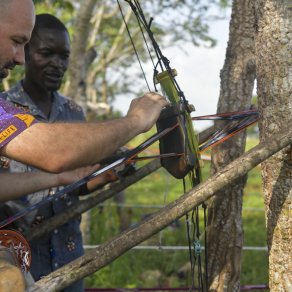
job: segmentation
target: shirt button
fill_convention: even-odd
[[[54,234],[58,234],[58,229],[54,229]]]
[[[56,253],[54,249],[52,247],[50,250],[50,254],[52,258],[54,258]]]
[[[54,263],[54,267],[56,268],[60,265],[58,263]]]
[[[55,190],[54,189],[50,189],[49,192],[49,194],[50,196],[55,194]]]

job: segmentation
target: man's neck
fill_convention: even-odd
[[[24,91],[28,94],[30,98],[34,103],[37,107],[39,109],[44,113],[47,118],[49,118],[49,117],[51,110],[53,99],[53,92],[45,90],[33,84],[29,83],[24,80],[22,83]]]

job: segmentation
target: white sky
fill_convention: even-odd
[[[177,82],[184,93],[188,101],[195,106],[196,110],[191,116],[199,115],[212,114],[216,113],[217,103],[219,95],[220,85],[220,77],[219,75],[224,63],[229,31],[229,27],[230,13],[227,11],[225,20],[214,21],[210,23],[210,35],[217,40],[217,46],[211,49],[201,47],[201,49],[190,44],[184,46],[184,50],[187,51],[187,54],[174,47],[163,51],[164,55],[170,60],[170,66],[178,71]],[[120,97],[114,103],[114,108],[118,109],[125,115],[131,100],[131,97]],[[197,130],[201,130],[211,123],[199,121],[195,126]]]

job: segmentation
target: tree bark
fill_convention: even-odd
[[[86,113],[86,98],[85,94],[86,90],[86,86],[85,82],[87,67],[93,61],[92,59],[97,55],[93,54],[92,56],[92,50],[88,50],[87,46],[91,25],[90,27],[90,23],[97,0],[84,0],[86,1],[81,1],[81,5],[76,19],[75,32],[72,43],[72,51],[70,57],[70,61],[68,69],[68,76],[63,93],[73,98],[84,110]]]
[[[247,177],[243,176],[227,187],[222,190],[208,202],[207,250],[208,252],[208,291],[240,291],[241,251],[243,240],[242,213],[242,201],[243,191]],[[252,7],[249,0],[234,0],[233,2],[230,26],[229,39],[224,66],[220,73],[221,82],[220,94],[217,109],[218,113],[242,110],[246,110],[250,108],[255,77],[255,58],[254,27],[254,17]],[[245,152],[246,133],[245,131],[212,149],[212,173],[215,173]],[[214,124],[216,129],[222,129],[229,121]]]
[[[257,69],[257,88],[259,100],[259,107],[261,115],[260,130],[260,140],[265,141],[273,137],[278,130],[284,125],[291,125],[292,107],[292,60],[291,56],[292,48],[292,5],[291,0],[256,0],[255,4],[256,26],[255,24]],[[271,291],[292,291],[292,199],[292,154],[290,145],[263,163],[262,168],[263,185],[266,215],[267,233],[267,239],[269,251],[269,284]]]
[[[80,1],[80,7],[76,21],[75,32],[72,43],[72,51],[70,57],[70,61],[68,69],[67,78],[63,92],[65,95],[69,96],[77,103],[81,106],[85,114],[87,113],[87,108],[86,85],[85,79],[88,68],[95,58],[96,54],[95,49],[87,47],[90,30],[91,26],[90,21],[92,17],[97,0],[86,0],[84,1]],[[84,243],[88,242],[89,238],[88,238],[90,222],[90,212],[82,214],[82,220],[80,226]]]
[[[260,144],[250,151],[231,163],[205,182],[201,184],[175,201],[169,204],[151,216],[149,219],[142,222],[137,226],[129,229],[81,257],[47,276],[43,278],[28,290],[29,292],[36,291],[58,291],[66,287],[75,281],[83,278],[98,270],[108,264],[128,250],[142,242],[167,226],[173,221],[181,217],[185,214],[211,197],[215,193],[222,188],[233,182],[257,165],[278,151],[286,147],[292,143],[292,129],[285,129],[264,143]]]

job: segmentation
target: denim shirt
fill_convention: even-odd
[[[35,280],[37,280],[64,265],[79,257],[84,254],[80,226],[80,218],[75,218],[50,233],[30,242],[30,246],[32,251],[32,261],[31,272]],[[70,99],[61,95],[57,92],[53,92],[53,102],[49,118],[46,117],[36,106],[22,87],[22,82],[19,82],[2,96],[7,100],[23,111],[32,115],[38,120],[42,122],[71,121],[84,121],[85,119],[82,109]],[[54,215],[60,213],[68,207],[78,201],[78,191],[77,193],[68,195],[68,194],[61,198],[52,202],[46,204],[38,210],[32,212],[16,221],[13,227],[22,232],[27,229],[35,226],[48,219]],[[52,189],[40,191],[36,193],[28,195],[16,200],[5,203],[0,212],[1,216],[10,216],[23,209],[42,200],[58,191],[59,188],[50,188]],[[0,166],[0,172],[31,172],[36,170],[33,167],[2,157],[2,167]]]

